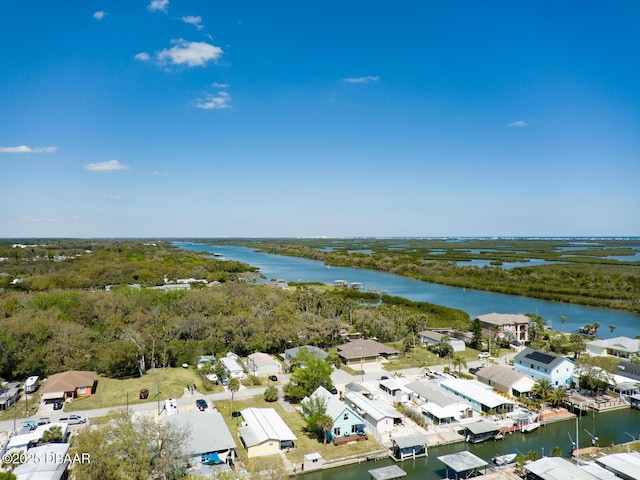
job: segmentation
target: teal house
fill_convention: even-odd
[[[333,426],[331,430],[327,435],[327,441],[331,441],[339,437],[360,436],[364,435],[365,424],[363,419],[342,401],[321,386],[310,397],[320,397],[324,402],[326,406],[326,412],[333,420]]]

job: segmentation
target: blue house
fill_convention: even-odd
[[[529,376],[537,380],[544,379],[548,380],[552,386],[567,388],[571,385],[575,365],[571,360],[561,356],[527,347],[514,357],[514,368],[516,371]]]
[[[311,396],[311,398],[321,398],[324,402],[326,406],[326,412],[333,420],[333,425],[331,430],[326,437],[329,442],[336,437],[347,437],[353,435],[363,435],[365,427],[364,420],[343,402],[333,395],[323,387],[319,387]]]

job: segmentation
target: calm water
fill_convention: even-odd
[[[187,242],[176,242],[175,245],[185,249],[221,253],[227,259],[240,261],[258,267],[267,280],[274,279],[282,279],[288,281],[314,281],[330,284],[339,279],[362,283],[365,289],[384,291],[390,295],[403,297],[415,301],[425,301],[466,311],[472,317],[492,312],[503,313],[534,313],[540,315],[558,331],[561,327],[559,317],[566,316],[564,331],[573,331],[585,324],[601,323],[600,336],[606,338],[610,336],[609,325],[616,325],[614,336],[627,336],[633,338],[640,333],[640,315],[561,303],[552,302],[496,293],[433,284],[388,273],[370,270],[340,267],[328,267],[320,261],[255,252],[252,248],[236,246],[212,246]]]
[[[532,450],[548,456],[556,445],[563,451],[563,456],[568,457],[570,453],[571,441],[576,439],[576,423],[574,419],[547,425],[529,434],[515,433],[507,436],[502,440],[473,445],[465,443],[457,443],[428,449],[428,457],[414,460],[407,460],[397,464],[408,473],[407,480],[432,480],[445,478],[445,466],[436,457],[466,450],[490,463],[492,456],[520,452],[524,454]],[[578,441],[580,448],[591,446],[591,435],[598,437],[598,445],[603,446],[631,441],[630,434],[637,440],[640,433],[640,411],[628,409],[612,412],[597,414],[580,418],[578,422]],[[396,463],[388,460],[365,462],[360,464],[298,476],[302,480],[326,480],[340,478],[340,480],[352,480],[369,479],[368,470]]]

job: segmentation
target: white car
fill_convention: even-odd
[[[64,417],[59,419],[58,422],[61,423],[67,423],[70,425],[77,425],[86,423],[86,418],[83,417],[78,415],[69,415],[68,417]]]
[[[489,358],[490,356],[489,352],[485,352],[487,351],[483,352],[482,351],[479,355],[478,353],[478,358],[484,359],[485,358]]]

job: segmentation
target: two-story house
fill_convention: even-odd
[[[565,357],[527,347],[514,357],[514,368],[516,371],[529,376],[535,379],[545,379],[549,381],[552,386],[567,388],[571,385],[575,366],[574,362]]]

